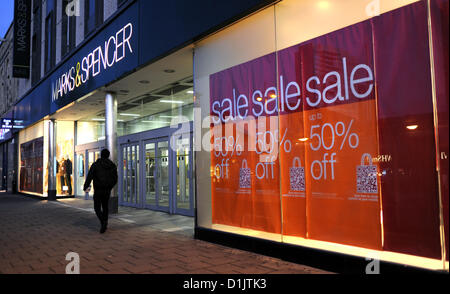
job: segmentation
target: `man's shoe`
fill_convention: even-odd
[[[105,222],[101,222],[101,226],[100,233],[103,234],[106,230],[106,228],[107,226]]]

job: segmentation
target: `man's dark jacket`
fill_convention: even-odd
[[[86,179],[84,186],[85,191],[90,185],[91,181],[93,181],[94,189],[96,191],[110,191],[116,184],[118,180],[117,166],[110,160],[105,158],[101,158],[92,164]],[[104,184],[105,180],[109,184],[107,185]]]

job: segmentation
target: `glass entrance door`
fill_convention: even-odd
[[[85,163],[85,153],[84,151],[82,152],[77,152],[76,155],[76,168],[75,175],[76,179],[75,181],[76,185],[75,190],[75,196],[78,197],[85,197],[85,193],[83,189],[83,187],[85,180],[86,175],[85,168],[86,168]]]
[[[176,160],[174,169],[175,173],[175,186],[176,196],[174,199],[175,213],[184,215],[193,216],[194,214],[194,206],[192,186],[192,164],[191,141],[192,137],[189,135],[184,138],[178,139],[176,141],[177,150],[175,150],[176,154],[175,156]]]
[[[145,202],[144,206],[148,208],[169,212],[171,211],[171,195],[172,191],[171,186],[171,164],[170,166],[171,159],[168,138],[163,138],[159,139],[144,141],[145,166],[144,176],[144,196]]]
[[[92,164],[100,158],[100,150],[96,149],[92,150],[88,150],[87,161],[88,159],[88,166],[86,171],[85,172],[86,176],[90,169]],[[92,198],[94,194],[93,184],[91,181],[91,189],[86,198]],[[84,180],[83,183],[84,185]]]
[[[139,149],[139,143],[135,142],[121,145],[120,152],[121,152],[122,168],[122,183],[121,204],[129,206],[137,207],[141,206],[140,192],[139,165],[140,156]]]

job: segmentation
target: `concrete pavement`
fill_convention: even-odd
[[[104,234],[99,234],[99,223],[93,211],[92,201],[77,199],[66,199],[53,202],[38,200],[25,196],[0,193],[0,274],[64,274],[67,266],[66,253],[75,252],[80,255],[80,274],[89,274],[201,274],[312,274],[327,273],[321,270],[253,253],[213,244],[193,238],[193,218],[119,206],[119,213],[110,219],[108,231]]]

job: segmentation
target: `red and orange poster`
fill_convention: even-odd
[[[212,187],[212,222],[274,233],[376,249],[383,249],[434,257],[439,253],[437,188],[433,171],[435,159],[433,132],[432,121],[431,94],[429,77],[430,65],[426,58],[428,47],[416,44],[427,44],[426,7],[420,2],[259,58],[214,74],[210,76],[210,106],[212,138],[214,149],[211,153]],[[416,132],[408,127],[415,121],[425,130]],[[423,236],[423,240],[417,240],[414,230]],[[414,161],[410,154],[415,154],[422,159]],[[420,206],[410,202],[408,198],[414,199]]]

